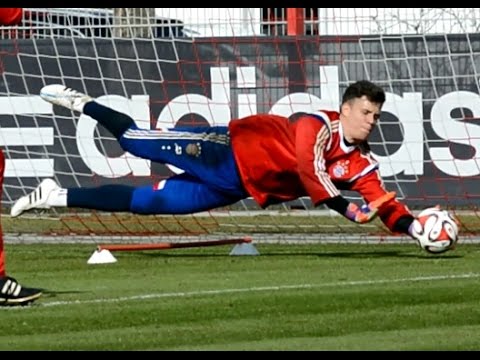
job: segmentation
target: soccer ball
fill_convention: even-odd
[[[420,245],[428,252],[438,254],[453,249],[458,240],[458,235],[459,231],[458,227],[458,223],[455,217],[446,210],[442,210],[437,207],[432,207],[424,210],[418,215],[417,219],[423,229],[417,228],[415,230],[420,236],[425,237],[425,243]],[[429,246],[429,243],[436,243],[442,247]]]

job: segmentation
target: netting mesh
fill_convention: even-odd
[[[6,212],[17,198],[33,190],[43,178],[51,177],[64,187],[93,186],[109,183],[145,184],[156,182],[173,174],[176,169],[137,158],[123,152],[110,134],[85,115],[79,115],[44,102],[38,95],[44,84],[61,83],[95,97],[102,103],[132,116],[141,127],[152,128],[228,123],[232,118],[263,112],[292,116],[301,111],[314,111],[320,108],[338,110],[341,95],[350,82],[363,78],[371,80],[386,88],[387,99],[380,123],[371,136],[372,150],[379,159],[386,185],[413,209],[419,209],[439,203],[461,215],[464,234],[469,237],[477,232],[478,177],[480,170],[476,153],[478,142],[476,116],[480,112],[478,92],[479,36],[472,32],[471,12],[458,12],[455,17],[465,19],[463,28],[456,25],[452,10],[424,12],[420,19],[411,12],[409,27],[397,19],[397,26],[372,15],[386,13],[384,8],[366,14],[358,9],[341,13],[332,9],[317,9],[317,18],[306,19],[306,26],[319,25],[318,36],[263,36],[261,10],[228,13],[239,17],[225,18],[225,12],[205,20],[213,34],[217,22],[231,26],[227,37],[188,36],[195,27],[191,16],[182,18],[183,22],[154,19],[152,9],[145,9],[141,14],[120,9],[99,12],[58,14],[46,9],[34,9],[29,15],[35,22],[4,29],[0,47],[1,80],[0,95],[0,142],[4,147],[7,160],[3,201]],[[232,206],[206,213],[181,216],[139,216],[75,210],[56,210],[31,213],[19,219],[4,219],[6,231],[13,234],[95,235],[137,237],[184,235],[255,234],[271,238],[330,239],[385,237],[388,233],[380,222],[359,226],[349,223],[322,207],[314,210],[308,198],[303,198],[262,211],[250,198]],[[357,194],[344,193],[352,201],[361,201]],[[243,20],[242,30],[236,37],[235,32]],[[442,30],[432,24],[433,20],[442,25]],[[425,13],[433,16],[427,23]],[[451,25],[447,32],[447,15]]]

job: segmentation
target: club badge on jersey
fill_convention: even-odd
[[[332,171],[334,178],[341,178],[349,174],[349,165],[350,161],[348,160],[340,160],[333,166],[333,170]]]
[[[378,164],[371,157],[363,155],[358,151],[353,151],[348,154],[348,158],[344,157],[327,165],[327,170],[328,174],[333,181],[344,182],[352,182],[361,177],[365,176],[369,173],[378,169]]]
[[[201,152],[201,144],[199,143],[191,143],[186,146],[186,153],[191,156],[196,156],[196,157],[200,156]]]

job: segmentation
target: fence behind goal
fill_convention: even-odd
[[[193,9],[131,9],[27,9],[22,25],[0,28],[1,114],[0,142],[4,148],[7,160],[2,207],[6,213],[17,198],[31,191],[43,178],[52,177],[63,187],[94,186],[108,183],[140,185],[155,183],[173,174],[177,169],[136,158],[122,151],[112,136],[88,117],[52,106],[38,97],[39,90],[46,84],[61,83],[98,98],[100,102],[131,115],[140,126],[150,128],[226,124],[233,118],[263,112],[293,116],[299,112],[339,108],[340,96],[348,84],[359,79],[369,79],[384,87],[388,97],[379,125],[372,134],[371,145],[387,187],[415,210],[439,204],[460,214],[463,236],[470,239],[478,232],[478,139],[480,134],[476,117],[480,111],[478,77],[480,46],[475,9],[235,9]],[[109,239],[129,238],[155,241],[164,238],[215,237],[247,235],[255,239],[286,240],[359,241],[384,238],[388,233],[380,222],[360,226],[350,223],[323,207],[313,208],[308,198],[301,199],[262,210],[250,198],[232,206],[204,213],[180,216],[142,216],[76,210],[33,212],[14,220],[4,216],[5,232],[23,237],[30,234],[93,236]],[[356,194],[345,193],[346,197],[357,202],[362,201]]]

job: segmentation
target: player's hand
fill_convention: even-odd
[[[369,203],[370,204],[365,204],[359,207],[354,203],[350,203],[345,214],[344,215],[350,220],[354,222],[362,224],[367,223],[375,219],[377,215],[378,211],[382,205],[395,198],[396,194],[395,192],[389,192],[384,195],[378,199]]]
[[[372,221],[376,216],[378,211],[377,207],[372,209],[366,204],[359,207],[354,203],[350,203],[345,214],[345,217],[354,222],[359,223],[366,223]]]

